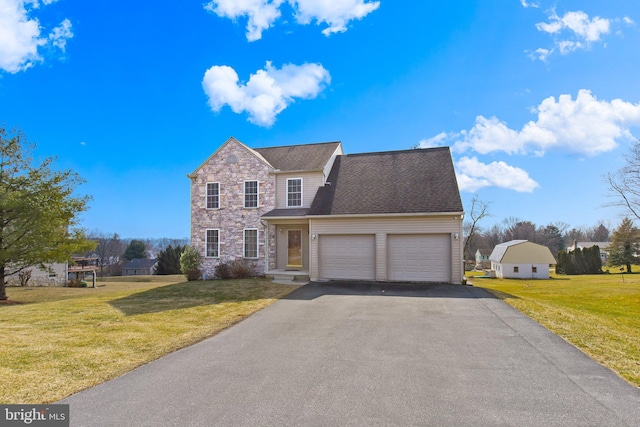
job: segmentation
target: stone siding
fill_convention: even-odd
[[[265,246],[268,240],[267,229],[259,217],[275,208],[275,176],[267,164],[251,150],[231,138],[191,176],[191,244],[202,256],[202,271],[205,278],[213,278],[215,266],[222,262],[228,262],[238,259],[243,259],[243,230],[249,228],[258,229],[258,258],[247,260],[257,274],[264,274],[266,266],[266,258],[271,256],[271,251]],[[205,237],[207,229],[220,229],[220,253],[218,258],[205,257]],[[244,208],[244,183],[248,180],[258,180],[258,208]],[[219,209],[206,209],[206,184],[210,182],[218,182],[220,186]]]

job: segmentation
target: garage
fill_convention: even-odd
[[[388,274],[389,280],[396,281],[451,282],[451,238],[449,234],[417,234],[415,235],[388,235],[387,247],[388,261]]]
[[[321,235],[319,239],[320,273],[320,278],[327,279],[340,279],[375,280],[375,237],[372,233],[371,235]]]

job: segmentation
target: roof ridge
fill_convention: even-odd
[[[414,149],[414,148],[410,149],[398,150],[391,150],[372,152],[353,153],[349,154],[342,154],[345,156],[360,156],[369,155],[392,154],[405,153],[420,152],[435,151],[446,150],[450,150],[450,146],[440,146],[442,147],[418,148]]]
[[[282,148],[296,147],[303,146],[321,145],[332,144],[341,144],[341,141],[328,141],[326,142],[306,143],[302,144],[282,145],[278,145],[266,147],[264,147],[252,148],[255,150],[265,149]]]

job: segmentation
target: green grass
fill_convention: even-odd
[[[49,403],[63,398],[73,393],[111,379],[171,352],[211,336],[290,293],[296,287],[274,284],[264,279],[254,279],[227,281],[184,282],[184,276],[154,276],[142,278],[117,278],[109,280],[99,279],[97,288],[8,288],[9,299],[24,304],[0,305],[0,328],[2,332],[0,343],[0,403]]]
[[[554,276],[547,280],[486,279],[474,278],[473,272],[470,278],[474,286],[486,288],[495,295],[571,343],[636,386],[640,386],[640,275],[630,274],[613,274],[570,276]]]

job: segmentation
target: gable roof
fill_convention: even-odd
[[[523,264],[555,264],[556,261],[548,247],[525,240],[514,240],[496,245],[490,256],[490,260],[499,263],[509,263],[513,264],[518,263]]]
[[[608,249],[611,244],[611,242],[573,242],[575,243],[567,247],[567,249],[569,252],[574,250],[576,245],[578,246],[576,247],[583,249],[590,248],[594,246],[598,246],[600,250],[604,250]]]
[[[491,253],[490,258],[491,261],[501,262],[508,248],[522,243],[527,242],[527,240],[511,240],[513,241],[506,242],[496,245]]]
[[[222,150],[222,148],[229,144],[236,144],[251,153],[255,156],[262,162],[270,168],[274,169],[274,166],[259,153],[253,149],[247,146],[238,140],[231,136],[217,149],[190,174],[187,174],[187,177],[190,178],[195,177],[196,173],[212,158]]]
[[[277,170],[286,171],[307,171],[322,170],[336,150],[342,144],[339,142],[328,142],[321,143],[261,148],[256,148],[252,150],[258,153]]]
[[[397,213],[461,213],[463,209],[449,147],[434,148],[345,155],[337,156],[326,185],[319,188],[308,215],[388,214]]]

